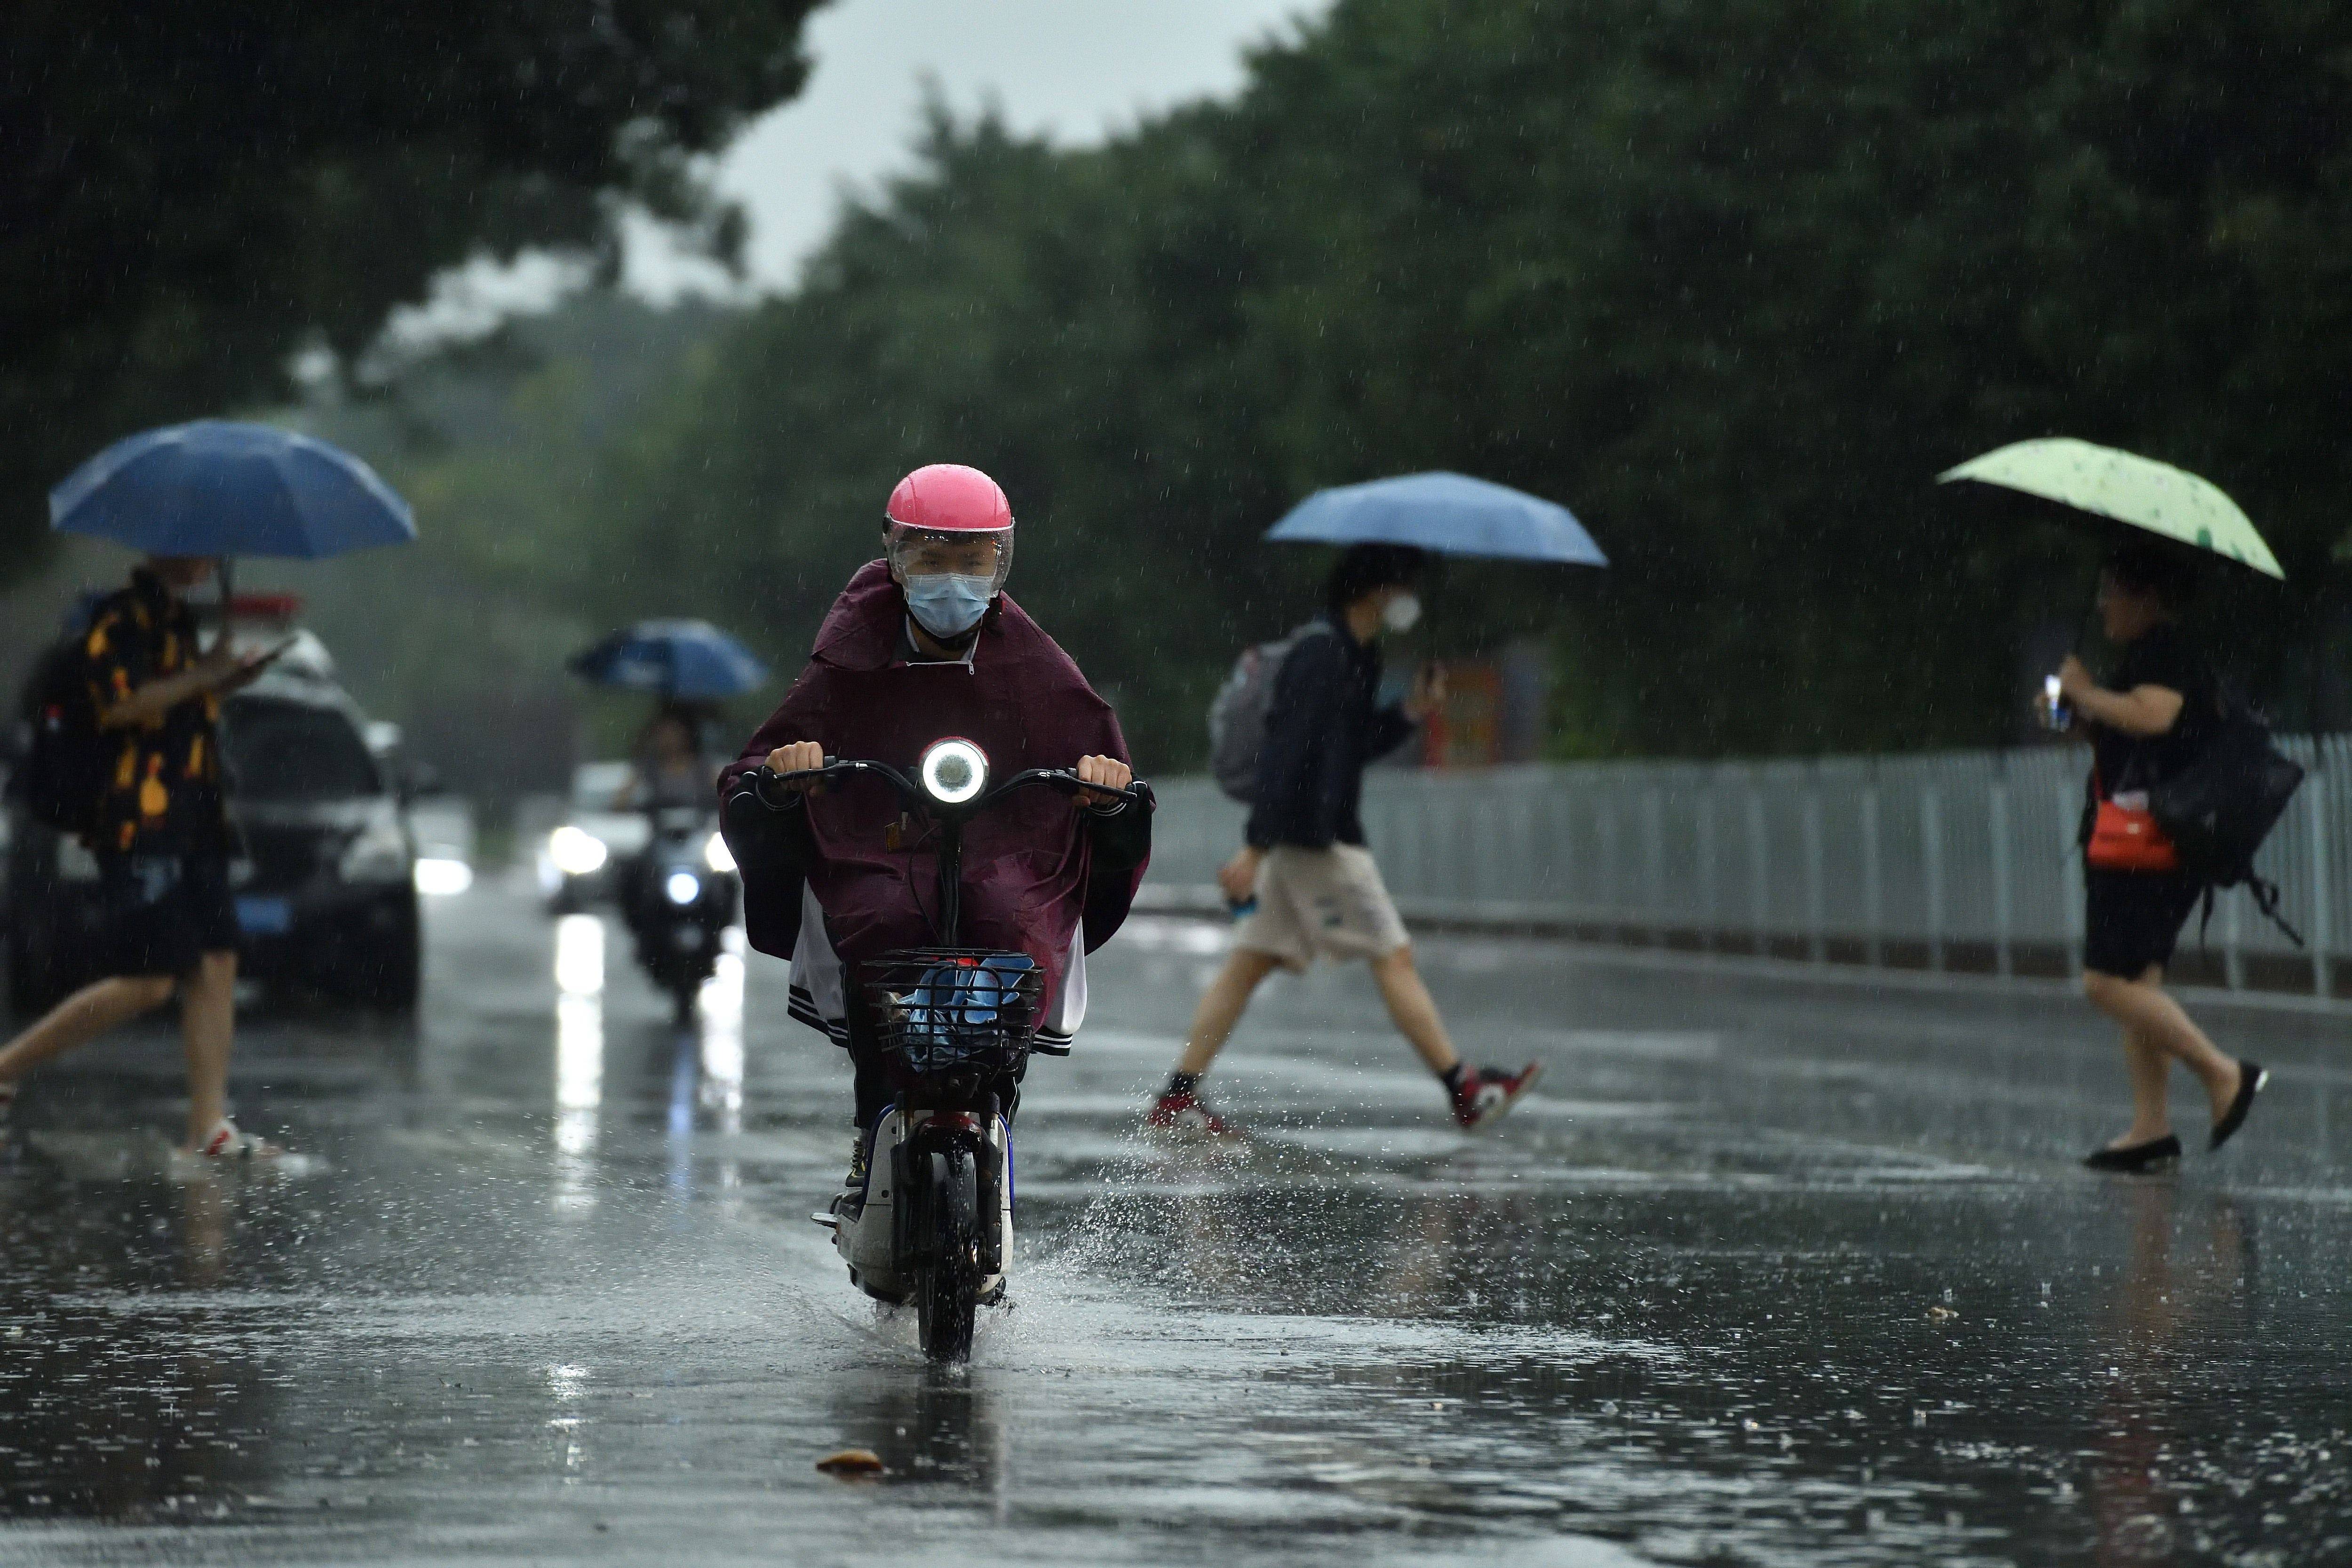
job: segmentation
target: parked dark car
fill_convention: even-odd
[[[421,937],[415,877],[415,846],[405,811],[411,789],[388,759],[370,749],[365,716],[335,680],[327,650],[307,633],[264,678],[224,703],[223,741],[242,849],[230,867],[242,933],[240,973],[266,984],[389,1009],[413,1008],[421,986]],[[7,836],[7,961],[11,1003],[20,1014],[37,1012],[96,976],[91,960],[98,921],[95,859],[88,849],[11,807]]]

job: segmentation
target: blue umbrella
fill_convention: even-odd
[[[241,555],[313,559],[414,540],[416,532],[409,506],[362,460],[327,443],[278,428],[236,422],[207,420],[152,430],[118,441],[89,459],[49,493],[51,525],[57,530],[102,538],[152,554],[225,557]]]
[[[716,700],[754,689],[767,680],[769,671],[742,644],[710,624],[700,620],[666,619],[644,621],[612,634],[568,661],[572,672],[595,684],[692,700]]]
[[[1442,470],[1322,489],[1293,508],[1265,536],[1272,541],[1336,543],[1381,542],[1414,546],[1442,554],[1545,562],[1605,567],[1606,557],[1568,509],[1504,486]]]

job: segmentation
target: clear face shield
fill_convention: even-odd
[[[902,583],[914,576],[950,575],[988,579],[990,595],[1001,590],[1007,578],[1013,553],[1013,532],[1009,530],[984,532],[929,531],[893,522],[887,526],[886,554],[895,577]]]

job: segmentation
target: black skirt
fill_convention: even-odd
[[[2151,966],[2169,963],[2182,925],[2200,897],[2203,884],[2183,873],[2116,871],[2085,868],[2086,902],[2084,966],[2087,970],[2135,980]]]

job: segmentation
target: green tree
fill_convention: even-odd
[[[17,0],[0,26],[0,580],[38,562],[46,489],[104,440],[157,422],[211,414],[280,395],[296,350],[320,343],[351,362],[369,345],[392,305],[421,299],[434,274],[471,256],[551,245],[614,258],[616,197],[694,227],[715,254],[731,254],[740,221],[696,185],[688,159],[719,147],[743,119],[796,92],[806,73],[799,29],[816,0],[519,0],[488,7],[431,0],[370,7],[254,0],[225,5]]]
[[[729,317],[726,311],[688,302],[660,311],[611,289],[590,289],[549,313],[511,319],[490,339],[443,349],[407,363],[367,398],[316,400],[295,416],[310,429],[366,457],[415,506],[420,535],[415,545],[331,564],[252,563],[241,581],[286,588],[305,600],[305,619],[337,654],[344,681],[373,713],[406,726],[414,745],[459,787],[489,803],[565,785],[583,710],[595,752],[613,753],[643,718],[643,701],[587,702],[562,661],[614,623],[642,615],[695,613],[679,584],[661,574],[621,584],[595,500],[606,453],[646,416],[649,399]]]
[[[2207,0],[2089,0],[2055,9],[2013,0],[1341,0],[1323,22],[1257,54],[1239,100],[1178,110],[1096,149],[1071,152],[935,115],[919,171],[846,215],[801,286],[712,342],[609,456],[591,530],[614,606],[660,583],[748,632],[789,668],[847,569],[871,553],[890,481],[918,461],[971,460],[1004,480],[1024,526],[1013,588],[1116,697],[1149,766],[1197,765],[1202,700],[1234,650],[1310,608],[1316,556],[1256,542],[1286,505],[1318,486],[1435,467],[1486,475],[1571,504],[1614,558],[1607,574],[1469,569],[1448,590],[1454,637],[1549,627],[1559,650],[1561,751],[1711,753],[1982,742],[2006,738],[2022,713],[2018,650],[2039,624],[2080,614],[2090,537],[1930,482],[1957,459],[2028,435],[2074,433],[2184,463],[2239,495],[2287,563],[2287,589],[2234,584],[2210,606],[2225,649],[2298,722],[2315,713],[2296,679],[2332,616],[2326,550],[2343,531],[2340,342],[2352,300],[2352,7]]]

